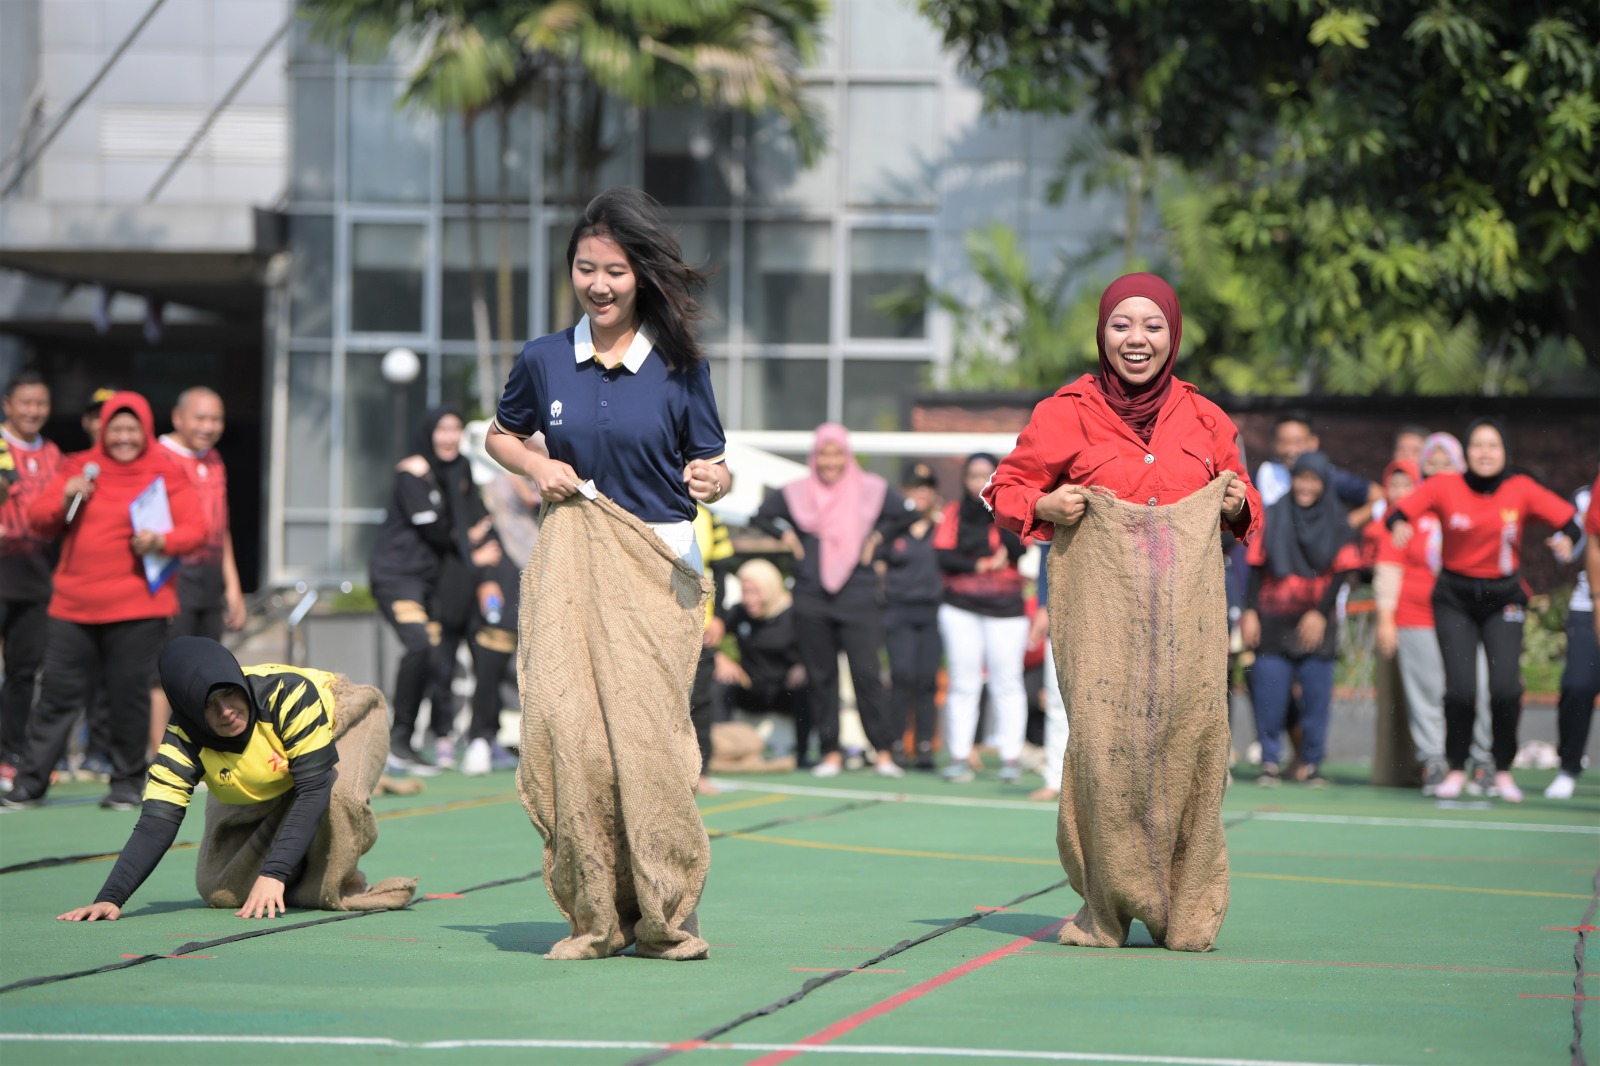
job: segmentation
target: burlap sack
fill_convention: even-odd
[[[356,864],[377,840],[377,826],[369,801],[381,775],[388,749],[388,712],[382,693],[374,687],[354,684],[340,674],[333,685],[334,705],[331,710],[338,761],[328,809],[311,844],[302,871],[286,889],[285,901],[289,906],[337,911],[378,910],[405,906],[415,892],[417,878],[390,878],[370,886]],[[226,804],[208,793],[205,831],[197,859],[196,884],[202,898],[212,907],[236,909],[245,903],[293,801],[292,792],[257,804]]]
[[[764,758],[765,744],[755,727],[744,721],[713,722],[712,729],[712,753],[707,771],[713,773],[769,773],[794,771],[797,760],[792,756],[769,759]]]
[[[709,583],[675,555],[654,531],[609,499],[575,497],[548,508],[521,589],[518,670],[523,711],[517,785],[522,802],[544,842],[543,875],[548,892],[573,931],[545,956],[560,961],[608,957],[636,942],[639,956],[673,959],[705,958],[709,947],[699,934],[696,912],[710,862],[709,841],[694,801],[700,757],[690,716],[690,691],[700,652]]]
[[[1059,936],[1063,944],[1114,947],[1125,945],[1131,919],[1142,919],[1156,943],[1175,950],[1209,950],[1224,919],[1229,899],[1228,868],[1221,812],[1230,752],[1227,690],[1228,632],[1218,512],[1231,472],[1175,505],[1152,507],[1125,503],[1102,491],[1083,490],[1088,508],[1078,525],[1057,530],[1048,560],[1052,646],[1071,731],[1061,785],[1057,844],[1070,884],[1085,902]]]

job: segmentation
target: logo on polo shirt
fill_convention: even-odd
[[[563,408],[561,401],[557,400],[551,403],[550,408],[551,425],[562,425],[561,415]]]

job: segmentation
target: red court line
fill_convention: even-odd
[[[1535,975],[1568,976],[1570,971],[1549,971],[1476,967],[1465,967],[1425,964],[1408,964],[1326,960],[1258,959],[1204,957],[1186,958],[1180,963],[1169,954],[1153,954],[1133,952],[1097,952],[1093,953],[1026,951],[1019,951],[1021,955],[1051,956],[1066,959],[1085,959],[1115,961],[1170,961],[1173,965],[1226,963],[1390,969]]]
[[[970,960],[794,1042],[796,1046],[752,1060],[747,1066],[776,1066],[802,1053],[798,1046],[818,1046],[826,1044],[861,1026],[968,974],[1018,952],[1025,947],[1054,935],[1066,922],[1062,918],[1022,938]]]
[[[1556,999],[1561,1000],[1600,1001],[1600,996],[1554,995],[1556,994],[1530,994],[1524,993],[1518,995],[1518,998]]]
[[[831,973],[836,972],[904,974],[905,970],[878,968],[832,968],[810,967],[789,967],[790,972],[820,972]]]
[[[1584,933],[1593,932],[1600,928],[1594,925],[1585,924],[1571,927],[1547,926],[1540,927],[1545,931],[1555,931],[1578,932]]]
[[[456,899],[463,898],[463,893],[439,893],[437,894],[427,894],[422,898],[429,899]]]

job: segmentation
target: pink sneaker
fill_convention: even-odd
[[[1443,800],[1453,800],[1459,797],[1465,787],[1467,776],[1464,770],[1450,770],[1435,791],[1435,798]]]
[[[1495,784],[1498,790],[1500,798],[1511,803],[1520,803],[1523,799],[1523,793],[1515,783],[1510,771],[1497,771],[1495,775]]]

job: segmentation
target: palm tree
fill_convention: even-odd
[[[494,383],[508,374],[511,355],[511,277],[505,149],[512,108],[533,92],[556,118],[552,154],[572,164],[563,199],[579,205],[596,193],[601,168],[622,146],[607,136],[613,109],[695,104],[708,108],[776,114],[786,121],[803,162],[810,164],[823,149],[824,132],[819,114],[805,99],[800,69],[813,58],[827,0],[302,0],[301,7],[318,38],[365,52],[389,52],[397,46],[416,55],[401,102],[462,119],[466,155],[473,313],[481,407],[492,410]],[[487,301],[483,291],[476,221],[475,123],[485,110],[494,110],[500,130],[498,310],[501,366],[492,373]]]

